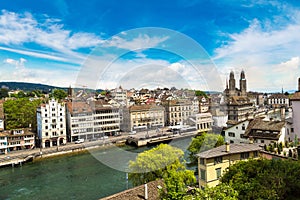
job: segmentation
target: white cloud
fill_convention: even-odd
[[[0,16],[0,44],[7,45],[20,45],[32,42],[44,47],[69,55],[76,56],[80,56],[72,50],[77,50],[81,48],[87,48],[94,47],[101,43],[103,40],[96,35],[92,33],[87,33],[81,32],[77,33],[69,30],[64,29],[63,25],[59,24],[59,20],[55,19],[37,20],[29,13],[20,14],[3,10]]]
[[[248,80],[248,87],[250,90],[275,91],[279,91],[283,87],[288,90],[295,89],[294,84],[300,75],[299,65],[300,49],[300,19],[299,15],[300,11],[287,5],[281,6],[273,2],[272,5],[281,9],[281,13],[286,13],[285,17],[289,19],[282,20],[283,16],[277,16],[264,20],[253,19],[247,28],[238,33],[227,34],[228,40],[226,44],[220,47],[215,50],[214,61],[218,66],[222,73],[226,74],[230,73],[229,69],[235,69],[235,71],[240,71],[241,69],[245,69]]]
[[[134,50],[151,48],[156,46],[160,43],[163,42],[169,38],[170,37],[164,36],[166,37],[151,37],[146,34],[140,34],[135,38],[134,38],[131,40],[125,39],[119,36],[124,35],[126,36],[126,34],[122,33],[120,35],[112,37],[110,40],[105,41],[105,44],[104,42],[103,46],[110,47],[115,47],[130,50]]]

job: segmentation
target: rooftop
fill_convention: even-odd
[[[226,145],[223,145],[197,154],[197,157],[204,158],[212,158],[221,156],[234,154],[246,152],[258,151],[262,149],[262,148],[257,145],[259,144],[229,144],[230,146],[230,150],[228,153],[226,150]]]

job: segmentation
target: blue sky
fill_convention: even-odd
[[[127,1],[75,0],[29,0],[1,1],[0,24],[0,58],[1,62],[0,81],[20,81],[41,83],[59,86],[80,85],[86,85],[90,87],[111,88],[121,85],[130,88],[165,86],[188,87],[196,89],[219,90],[225,88],[225,82],[231,70],[235,71],[237,83],[241,69],[245,70],[248,83],[248,89],[254,91],[271,91],[292,90],[297,88],[297,79],[300,75],[300,3],[296,1],[280,1],[258,0],[253,1],[233,0],[225,0],[213,1],[206,0],[144,1],[131,0]],[[143,31],[145,27],[160,27],[182,34],[198,43],[203,49],[195,49],[194,56],[189,43],[182,43],[174,38],[176,34],[168,31]],[[209,64],[202,65],[202,58],[211,60]],[[163,51],[170,46],[174,46],[171,52]],[[194,69],[190,65],[200,65]],[[127,54],[120,56],[120,52]],[[108,67],[108,63],[114,63]]]

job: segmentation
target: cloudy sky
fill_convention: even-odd
[[[85,85],[92,88],[112,88],[121,85],[127,88],[158,87],[167,87],[188,88],[208,90],[224,90],[226,80],[231,70],[235,72],[235,76],[238,83],[240,71],[244,69],[248,83],[248,89],[254,91],[272,91],[293,90],[297,89],[297,79],[300,75],[300,4],[297,0],[290,1],[252,0],[221,0],[217,1],[203,0],[146,1],[141,0],[117,1],[91,0],[87,1],[79,0],[16,0],[1,2],[0,21],[0,81],[16,81],[40,83],[58,86],[80,86]]]

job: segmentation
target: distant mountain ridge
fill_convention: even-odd
[[[3,88],[8,88],[10,90],[21,90],[26,92],[27,91],[39,90],[48,92],[48,91],[56,88],[59,89],[68,89],[66,88],[53,86],[42,84],[35,83],[21,82],[0,82],[0,87]]]

